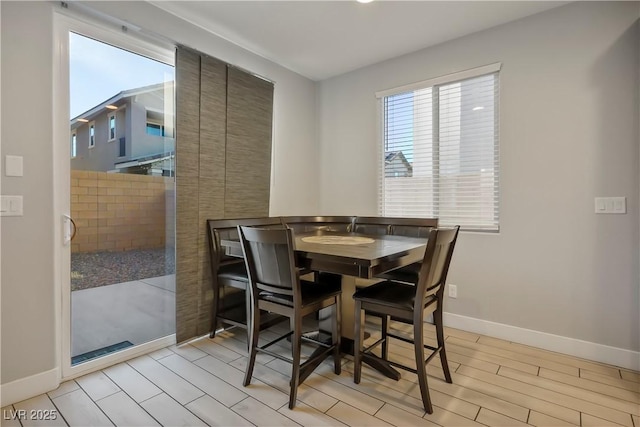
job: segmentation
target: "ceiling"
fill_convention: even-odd
[[[322,80],[376,63],[553,8],[569,2],[523,1],[375,1],[366,5],[352,1],[151,1],[158,7],[250,51],[311,79]]]

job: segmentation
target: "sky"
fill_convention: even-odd
[[[174,68],[170,66],[124,50],[94,40],[74,33],[70,33],[70,118],[74,118],[80,114],[107,100],[121,91],[163,82],[174,79]]]

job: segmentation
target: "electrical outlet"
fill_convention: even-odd
[[[457,286],[452,284],[447,285],[449,289],[448,293],[450,298],[457,298]]]

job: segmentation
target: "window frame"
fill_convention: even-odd
[[[500,128],[499,113],[500,99],[499,92],[501,63],[495,63],[442,76],[376,92],[378,111],[378,131],[377,146],[379,153],[378,178],[378,214],[385,216],[385,180],[391,177],[386,177],[385,160],[386,155],[385,146],[387,142],[385,133],[386,115],[385,101],[388,97],[430,88],[433,90],[432,96],[434,109],[432,113],[433,127],[433,143],[436,148],[439,143],[438,133],[440,129],[438,113],[438,107],[440,95],[439,90],[441,86],[447,85],[489,75],[497,75],[494,89],[496,93],[494,112],[494,129],[495,133],[494,140],[494,190],[495,194],[493,198],[494,207],[495,227],[484,227],[481,220],[476,226],[461,227],[461,231],[465,231],[489,233],[500,233],[500,158],[499,154],[500,140]],[[438,160],[432,157],[434,172],[434,176],[441,177]],[[441,199],[441,190],[433,188],[434,200]],[[435,216],[439,217],[437,210]]]
[[[77,130],[73,130],[75,131],[72,131],[70,136],[71,152],[71,159],[73,159],[77,157]]]
[[[116,140],[118,140],[118,154],[117,158],[121,159],[127,157],[126,150],[126,137],[122,137]]]
[[[56,163],[64,166],[54,170],[53,183],[57,195],[55,210],[52,215],[57,218],[70,213],[69,154],[68,147],[64,141],[68,141],[69,131],[69,69],[68,61],[69,45],[69,31],[123,48],[139,54],[174,66],[175,50],[175,43],[158,40],[148,41],[146,37],[134,31],[127,32],[123,22],[102,19],[103,14],[95,15],[87,15],[91,8],[75,2],[68,2],[54,8],[53,27],[53,42],[56,47],[55,52],[60,52],[51,58],[54,79],[53,114],[55,141],[53,150]],[[160,349],[175,343],[175,334],[150,342],[122,350],[81,364],[71,366],[71,313],[70,246],[61,244],[55,246],[56,258],[60,261],[58,267],[60,271],[53,279],[53,285],[59,297],[55,308],[57,321],[55,338],[57,350],[57,370],[64,381],[99,370],[141,354]],[[57,237],[56,241],[62,242],[62,227],[55,227]],[[85,132],[79,127],[78,132],[78,141],[82,144],[81,137]],[[78,153],[81,158],[84,149],[80,144]]]
[[[108,142],[112,142],[116,140],[117,138],[117,117],[116,112],[112,112],[107,115],[107,133],[108,139],[107,137]],[[111,126],[111,119],[113,119],[113,129]],[[112,129],[113,131],[113,137],[112,134]]]
[[[146,135],[161,137],[165,137],[165,125],[157,122],[151,121],[148,118],[146,122],[145,131]],[[157,126],[157,127],[160,132],[160,134],[158,135],[151,133],[148,132],[150,124],[152,126]]]
[[[95,121],[93,121],[88,123],[88,148],[91,149],[95,148],[96,144],[96,130]]]

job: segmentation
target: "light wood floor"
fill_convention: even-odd
[[[10,411],[29,410],[56,411],[57,419],[48,421],[22,421],[22,425],[51,425],[96,426],[100,425],[141,426],[159,425],[286,426],[292,425],[315,426],[388,426],[515,426],[527,424],[537,426],[596,426],[617,425],[640,427],[640,373],[454,329],[447,329],[447,350],[454,384],[445,384],[438,358],[429,365],[429,384],[435,412],[427,416],[423,410],[415,375],[403,371],[401,381],[390,380],[365,367],[362,382],[357,386],[352,379],[352,358],[345,358],[342,375],[336,377],[329,362],[325,362],[298,389],[298,406],[292,411],[288,409],[288,380],[291,365],[269,356],[259,355],[252,383],[249,387],[242,387],[246,356],[244,331],[225,331],[212,340],[206,338],[178,348],[170,347],[62,384],[57,390],[4,408],[3,418],[10,418]],[[411,346],[395,340],[390,350],[398,361],[412,360]],[[3,419],[2,425],[20,425],[19,421]],[[266,333],[266,340],[276,335],[277,329]],[[289,344],[285,341],[280,349],[285,353]],[[427,331],[427,339],[433,339],[433,331]]]

